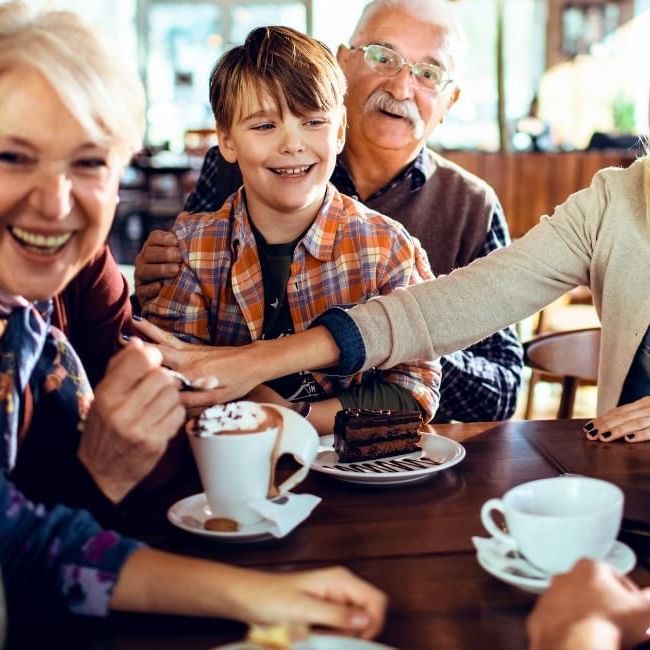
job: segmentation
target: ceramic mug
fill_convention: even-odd
[[[617,536],[622,518],[624,497],[620,488],[606,481],[582,476],[566,476],[534,481],[522,484],[506,492],[502,499],[490,499],[481,508],[481,520],[484,526],[495,538],[517,550],[533,565],[552,574],[566,572],[581,558],[603,559],[609,552]],[[504,532],[493,520],[493,511],[500,511],[505,519],[508,532]]]
[[[194,422],[188,428],[191,445],[212,517],[232,519],[241,525],[253,524],[264,519],[247,503],[269,497],[284,494],[305,479],[318,451],[318,435],[311,425],[291,409],[268,404],[269,408],[275,409],[281,415],[281,425],[258,432],[247,433],[218,434],[199,437],[193,430]],[[275,465],[278,458],[285,454],[291,454],[302,466],[280,485],[275,486]]]

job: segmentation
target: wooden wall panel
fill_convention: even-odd
[[[549,188],[549,197],[547,210],[551,213],[555,207],[561,204],[574,192],[582,187],[580,180],[580,172],[583,158],[585,154],[582,152],[569,152],[565,153],[561,153],[547,154],[551,157],[552,163],[552,169],[551,182]]]
[[[513,224],[511,233],[513,237],[519,237],[533,225],[537,223],[541,215],[548,213],[549,209],[549,188],[551,184],[551,158],[547,156],[538,156],[534,154],[523,154],[517,161],[515,169],[515,193],[516,199],[513,206],[514,210],[512,217]]]
[[[496,192],[500,200],[506,215],[513,212],[512,206],[515,199],[514,192],[515,185],[513,177],[515,167],[514,154],[505,154],[501,155],[493,154],[484,154],[483,173],[481,177],[489,183]]]
[[[443,155],[468,171],[482,178],[484,174],[484,159],[486,154],[476,151],[455,151],[452,156],[445,154]]]
[[[581,157],[581,168],[578,183],[580,187],[588,187],[595,173],[600,170],[607,167],[614,167],[621,166],[624,162],[621,157],[621,153],[613,151],[605,151],[601,152],[590,152],[588,156]],[[630,162],[635,158],[632,154]]]
[[[592,152],[536,153],[507,154],[474,152],[445,152],[443,155],[485,180],[494,188],[502,203],[512,236],[516,238],[521,236],[537,223],[542,215],[551,214],[556,206],[564,202],[570,194],[589,185],[594,174],[600,169],[611,166],[628,166],[637,157],[634,153],[622,151]]]

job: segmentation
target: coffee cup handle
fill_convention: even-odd
[[[302,466],[280,484],[276,489],[279,495],[285,494],[305,479],[309,471],[311,464],[317,455],[319,442],[318,436],[315,430],[308,425],[306,431],[303,419],[295,413],[284,410],[283,415],[285,429],[282,433],[277,451],[277,458],[284,454],[291,454]],[[287,418],[295,418],[300,426],[296,426],[296,422],[287,421]]]
[[[277,487],[279,495],[285,494],[291,490],[295,486],[302,482],[307,475],[310,468],[303,466],[300,468]]]
[[[485,528],[493,537],[510,546],[516,546],[515,542],[512,537],[503,531],[495,522],[492,516],[492,511],[497,511],[505,515],[502,499],[494,498],[485,502],[482,507],[480,515],[482,524]]]

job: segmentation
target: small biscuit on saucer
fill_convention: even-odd
[[[265,624],[251,624],[246,640],[254,644],[259,644],[262,648],[270,650],[289,650],[294,642],[307,639],[309,635],[309,627],[305,624],[295,623]]]
[[[239,524],[234,520],[227,518],[212,517],[214,518],[207,519],[204,523],[204,529],[215,532],[237,532],[239,529]]]

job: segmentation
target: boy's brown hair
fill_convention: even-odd
[[[210,101],[217,125],[221,130],[228,131],[236,120],[248,113],[247,106],[255,96],[261,103],[265,94],[271,98],[280,114],[284,103],[293,115],[302,115],[310,111],[334,110],[342,105],[346,87],[345,77],[331,51],[322,43],[291,28],[278,26],[256,28],[249,33],[243,45],[235,47],[223,55],[214,67],[210,77]]]

